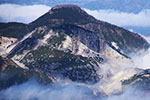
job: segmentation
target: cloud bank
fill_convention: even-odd
[[[91,10],[85,9],[87,12],[95,17],[100,20],[106,21],[113,24],[121,26],[140,26],[144,27],[146,26],[150,26],[150,9],[144,10],[140,12],[137,14],[131,13],[121,12],[114,10]]]
[[[15,85],[5,90],[0,91],[0,100],[92,100],[92,95],[91,97],[90,92],[89,90],[78,86],[74,83],[69,84],[69,85],[64,86],[63,87],[61,82],[45,86],[46,85],[42,85],[33,80],[31,80],[27,82],[20,85]]]
[[[19,22],[28,23],[36,19],[45,13],[49,10],[50,10],[50,7],[49,6],[41,5],[27,5],[29,6],[24,5],[8,4],[1,4],[0,7],[0,17],[3,21],[4,22]]]
[[[80,87],[75,84],[76,83],[71,83],[67,85],[62,85],[62,83],[57,83],[45,86],[46,85],[42,85],[33,80],[31,80],[27,82],[20,85],[16,85],[12,86],[9,88],[5,90],[1,90],[0,93],[0,100],[128,100],[149,100],[149,94],[144,94],[146,93],[135,88],[130,88],[125,91],[124,92],[124,93],[118,95],[104,96],[93,96],[92,92],[88,89],[84,87]],[[143,97],[144,95],[144,99]]]

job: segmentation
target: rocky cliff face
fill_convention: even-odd
[[[20,28],[26,30],[16,38],[13,43],[10,43],[10,45],[2,49],[6,49],[7,53],[3,52],[6,56],[1,58],[3,61],[0,73],[5,73],[11,76],[11,72],[12,74],[17,76],[11,85],[16,82],[21,83],[28,80],[35,75],[42,84],[42,82],[59,81],[59,79],[66,79],[71,81],[75,81],[91,87],[90,83],[91,84],[101,84],[97,87],[93,87],[108,95],[113,93],[113,91],[119,92],[123,89],[121,85],[123,80],[127,80],[134,75],[140,72],[140,70],[137,70],[132,60],[128,56],[129,53],[136,53],[136,51],[148,49],[149,45],[145,39],[138,35],[116,26],[102,21],[97,20],[93,17],[89,15],[79,7],[72,5],[63,5],[61,6],[57,6],[53,8],[47,13],[36,20]],[[14,27],[15,34],[20,30],[19,25],[16,31]],[[5,34],[10,33],[3,30],[0,30]],[[2,82],[7,83],[8,81],[2,80]],[[22,76],[23,78],[21,82],[19,80]],[[9,37],[7,41],[12,41]],[[116,87],[116,82],[119,87],[120,88]],[[10,27],[4,27],[7,29]],[[127,66],[133,66],[130,68]],[[123,73],[122,69],[125,69]],[[13,77],[8,79],[14,79]],[[130,74],[126,73],[130,72]]]
[[[8,48],[14,44],[17,40],[16,38],[10,38],[1,36],[0,39],[0,55],[5,56],[7,55],[7,50],[9,53]]]

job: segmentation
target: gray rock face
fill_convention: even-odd
[[[100,22],[100,21],[96,23],[91,23],[83,25],[80,26],[86,29],[96,33],[102,37],[103,36],[105,41],[110,45],[112,45],[113,41],[118,47],[119,51],[123,52],[125,55],[129,55],[131,53],[135,54],[136,53],[141,50],[146,50],[148,49],[150,45],[149,44],[144,38],[137,34],[126,30],[122,28],[118,27],[114,25],[109,24],[105,22]]]
[[[102,48],[101,45],[102,44],[104,43],[101,43],[103,37],[101,37],[97,34],[91,31],[87,30],[86,30],[83,28],[73,25],[62,25],[61,27],[60,25],[60,29],[59,29],[57,30],[61,30],[61,29],[62,28],[64,32],[65,33],[75,40],[76,41],[78,40],[79,41],[85,45],[92,50],[96,52],[100,52],[100,48]]]
[[[99,75],[97,73],[97,69],[99,69],[96,61],[94,61],[94,58],[84,57],[81,55],[76,55],[76,52],[80,51],[79,50],[79,49],[77,41],[83,43],[85,46],[92,48],[93,50],[92,46],[95,46],[96,50],[98,48],[95,44],[95,42],[100,38],[96,37],[92,37],[94,36],[92,32],[87,31],[79,27],[73,26],[65,26],[61,27],[56,27],[52,29],[44,27],[41,27],[37,28],[26,36],[27,37],[18,42],[16,46],[11,52],[8,56],[14,60],[14,62],[15,62],[19,64],[25,66],[31,70],[41,70],[55,78],[59,77],[60,78],[68,78],[73,81],[77,81],[86,83],[91,84],[98,82],[100,79]],[[63,44],[63,40],[64,42],[66,39],[66,36],[68,36],[72,39],[73,45],[73,49],[66,48],[71,51],[65,51],[62,47],[61,51],[60,49]],[[99,58],[99,60],[104,58],[99,57],[97,57],[97,59]],[[85,40],[86,38],[90,41]],[[90,38],[90,39],[87,38],[91,37]]]

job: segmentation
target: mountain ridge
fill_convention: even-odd
[[[97,20],[93,17],[77,6],[73,5],[60,5],[54,7],[45,14],[40,17],[34,21],[28,24],[24,24],[19,30],[19,28],[16,30],[15,28],[13,29],[12,27],[18,25],[19,23],[13,23],[8,23],[7,28],[6,26],[5,30],[1,28],[0,33],[2,35],[9,34],[7,33],[14,32],[9,36],[13,36],[13,38],[17,33],[18,36],[16,37],[21,38],[26,34],[30,32],[36,28],[41,26],[56,27],[63,26],[64,24],[68,25],[67,24],[75,25],[82,28],[90,31],[93,32],[99,36],[103,41],[107,41],[107,43],[111,46],[114,41],[120,50],[119,51],[126,55],[129,55],[129,53],[133,53],[149,48],[149,45],[146,40],[139,35],[135,33],[129,31],[115,25],[109,24],[109,23],[98,20]],[[5,32],[6,29],[10,31],[9,32]],[[5,24],[1,24],[2,27]],[[12,32],[14,31],[15,29],[16,31]],[[10,26],[8,25],[10,24]],[[17,24],[15,25],[13,24]],[[124,39],[125,38],[127,39]]]

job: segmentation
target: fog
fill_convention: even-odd
[[[80,87],[75,84],[77,83],[72,83],[65,85],[61,82],[49,85],[42,85],[38,83],[34,80],[31,80],[27,82],[20,85],[15,85],[5,90],[0,91],[0,100],[150,100],[149,94],[148,94],[145,92],[141,91],[136,88],[130,88],[124,91],[125,92],[119,95],[114,95],[103,97],[93,96],[93,94],[90,89],[88,89],[84,87]]]
[[[80,87],[75,84],[77,83],[73,83],[66,85],[62,84],[65,82],[61,82],[49,85],[42,85],[38,83],[34,80],[31,80],[23,84],[19,85],[15,85],[5,90],[0,91],[0,100],[91,100],[92,98],[92,96],[88,94],[91,94],[91,91],[88,89],[84,87]]]
[[[142,69],[150,69],[150,48],[146,51],[141,51],[140,50],[139,55],[136,55],[132,57],[133,60],[137,66],[138,67]],[[143,36],[146,40],[150,43],[150,36]]]
[[[110,96],[105,100],[150,100],[150,93],[147,93],[143,91],[138,90],[138,88],[130,88],[126,90],[123,94],[119,95],[116,95]]]

